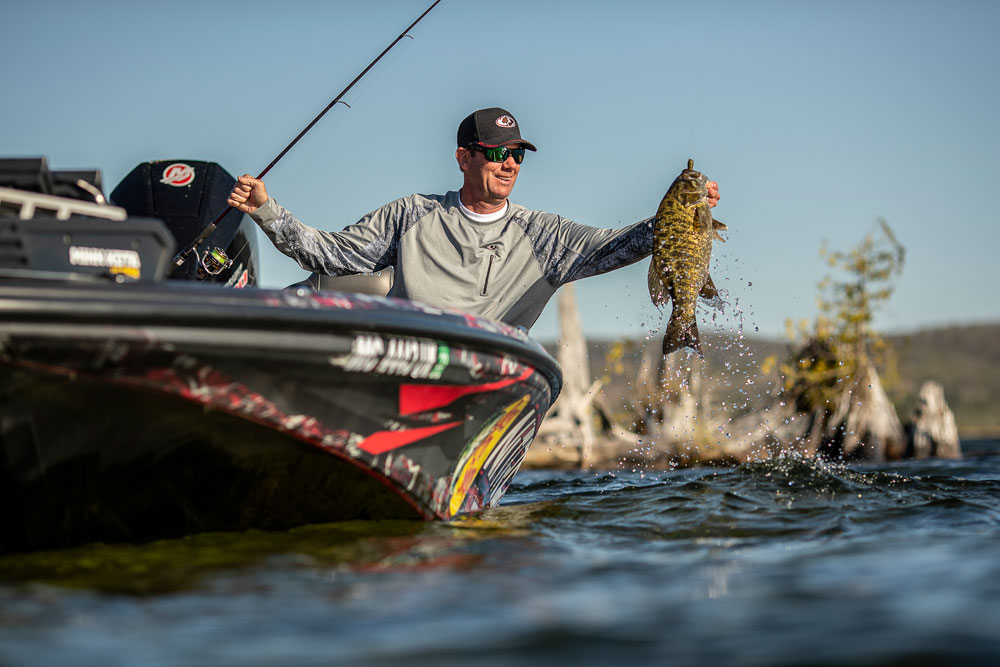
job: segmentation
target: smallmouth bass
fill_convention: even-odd
[[[687,168],[674,180],[661,202],[654,220],[654,246],[648,276],[648,284],[651,300],[657,307],[672,301],[672,310],[663,341],[662,354],[667,355],[683,347],[690,347],[702,354],[695,314],[698,296],[711,300],[719,294],[709,274],[709,269],[713,239],[724,240],[717,231],[728,227],[713,218],[708,200],[708,178],[693,168],[693,160],[689,160]]]

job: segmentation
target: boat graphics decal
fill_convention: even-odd
[[[199,365],[190,358],[186,358],[176,367],[150,371],[140,378],[118,380],[135,385],[153,384],[156,388],[262,423],[269,424],[299,439],[332,452],[347,456],[367,469],[377,471],[419,498],[429,496],[431,483],[424,468],[405,455],[391,453],[385,457],[378,456],[394,448],[422,440],[460,424],[455,422],[425,428],[377,432],[366,436],[347,429],[331,428],[318,419],[307,415],[284,413],[276,404],[210,366]],[[436,514],[417,506],[429,519]]]
[[[495,391],[525,381],[533,373],[533,369],[527,367],[520,376],[477,385],[445,385],[401,384],[399,388],[399,411],[401,415],[408,415],[435,409],[448,405],[460,397],[471,394]]]
[[[351,424],[351,428],[330,428],[313,416],[286,414],[274,403],[211,366],[202,365],[190,356],[179,357],[172,368],[146,374],[145,379],[190,399],[275,426],[309,443],[348,455],[352,459],[374,470],[388,469],[385,475],[427,504],[432,514],[443,519],[495,505],[508,487],[539,424],[538,416],[548,406],[547,384],[530,367],[516,363],[506,356],[481,354],[486,379],[519,370],[522,374],[477,385],[400,384],[399,400],[386,403],[348,401],[357,412],[352,415],[341,413],[341,420]],[[427,467],[424,462],[441,460],[442,455],[433,453],[450,448],[464,423],[482,423],[484,416],[489,425],[467,443],[461,453],[443,455],[445,459],[458,460],[453,469],[441,469],[438,464]],[[392,349],[393,338],[359,334],[353,341],[378,348],[380,340],[391,343],[383,349]],[[520,398],[505,407],[500,415],[482,414],[515,390]],[[437,478],[456,480],[443,494],[433,492]],[[364,375],[370,363],[348,371]],[[435,400],[418,403],[422,391]],[[385,358],[376,355],[376,370]],[[407,456],[396,451],[406,446]],[[371,419],[381,414],[377,425]],[[391,454],[392,465],[385,463]],[[365,354],[357,357],[372,360]]]
[[[203,405],[206,414],[223,413],[320,449],[364,471],[426,518],[449,519],[496,505],[508,487],[559,385],[518,356],[458,342],[366,331],[335,331],[324,335],[324,347],[298,349],[284,344],[238,351],[207,327],[204,336],[191,336],[185,328],[157,328],[108,320],[94,334],[68,336],[39,329],[34,324],[0,325],[3,348],[0,371],[10,377],[62,377],[69,393],[76,381],[142,389],[152,406],[156,395],[171,395]],[[419,306],[353,294],[253,290],[243,293],[255,305],[326,309],[338,307],[372,310],[425,310]],[[183,441],[197,425],[178,422],[176,440]],[[446,313],[441,318],[465,326],[476,318]],[[134,444],[137,454],[153,444],[140,437]],[[506,329],[506,325],[486,322],[480,328]],[[164,434],[155,442],[173,442]]]
[[[540,425],[540,415],[533,407],[505,434],[504,438],[493,450],[483,465],[480,475],[483,479],[484,501],[479,503],[483,507],[491,507],[498,503],[507,490],[513,478],[519,469],[527,451]]]
[[[444,424],[407,429],[378,431],[366,437],[358,446],[362,450],[371,454],[380,454],[418,441],[459,425],[461,420]]]
[[[527,394],[511,404],[472,439],[463,451],[455,468],[455,472],[452,478],[448,511],[450,516],[454,516],[464,509],[466,499],[488,458],[511,426],[528,404],[531,397]],[[471,499],[477,510],[482,505],[482,494],[475,494]]]
[[[522,460],[524,451],[550,401],[550,386],[532,368],[501,356],[478,352],[484,382],[474,385],[435,382],[401,383],[396,394],[384,394],[385,385],[369,385],[383,390],[372,393],[348,379],[372,377],[360,366],[354,371],[328,364],[326,376],[316,371],[324,366],[319,357],[302,372],[282,361],[280,368],[269,372],[263,359],[250,364],[239,358],[220,358],[206,364],[199,353],[186,353],[147,334],[133,340],[118,338],[67,341],[67,349],[52,349],[36,338],[16,341],[4,348],[18,366],[37,372],[64,376],[70,379],[87,377],[179,397],[265,426],[348,459],[396,484],[426,516],[445,519],[496,504]],[[316,395],[314,405],[299,401],[290,411],[280,373],[301,375],[305,393]],[[440,351],[447,347],[451,359],[472,353],[461,346],[436,346],[426,360],[441,363]],[[444,371],[456,381],[469,381],[468,371],[459,364],[449,364]],[[371,343],[391,337],[358,334],[350,340]],[[486,423],[471,439],[467,427]],[[522,371],[515,377],[501,375],[516,370]],[[385,357],[376,355],[376,369]]]
[[[209,365],[202,365],[189,357],[183,357],[179,365],[171,368],[159,368],[150,370],[140,378],[118,378],[123,382],[130,384],[148,384],[160,390],[235,414],[239,414],[257,421],[269,423],[302,439],[329,449],[342,449],[350,445],[359,445],[364,439],[363,435],[343,429],[330,429],[314,417],[302,414],[288,414],[280,409],[274,402]]]

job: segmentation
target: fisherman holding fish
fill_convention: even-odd
[[[262,181],[243,174],[229,196],[229,205],[251,216],[280,251],[295,260],[303,268],[323,275],[340,276],[394,268],[394,282],[388,296],[411,299],[433,305],[460,309],[474,314],[530,329],[559,285],[623,267],[654,254],[654,227],[658,247],[669,246],[677,239],[660,238],[665,227],[652,218],[616,230],[581,225],[554,214],[529,210],[508,200],[527,150],[536,151],[536,146],[521,137],[519,125],[510,111],[495,107],[474,111],[459,124],[455,156],[463,177],[462,189],[441,195],[411,195],[386,204],[339,232],[328,232],[305,225],[269,196]],[[703,193],[697,205],[707,210],[719,201],[718,185],[702,177],[698,184]],[[659,294],[670,294],[670,287],[664,284]]]

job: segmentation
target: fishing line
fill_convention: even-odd
[[[406,51],[415,39],[412,35],[406,34],[410,41],[403,40],[399,48],[389,55],[389,59],[383,63],[383,67],[376,69],[374,74],[354,92],[351,103],[341,100],[341,103],[349,109],[362,102],[369,90],[378,82],[385,72],[391,70],[393,65]],[[347,116],[347,114],[335,116],[333,123],[327,122],[329,128],[323,137],[318,141],[314,150],[301,162],[299,168],[289,177],[294,187],[288,192],[294,192],[296,186],[306,185],[301,176],[311,165]]]
[[[691,106],[691,121],[689,133],[689,148],[687,154],[689,158],[694,156],[695,135],[698,125],[700,106],[700,101],[703,85],[703,77],[697,77],[694,93],[693,103]]]
[[[368,92],[380,79],[387,71],[391,70],[394,62],[404,55],[415,39],[407,30],[404,34],[410,41],[403,41],[401,46],[392,53],[381,69],[376,70],[374,75],[368,79],[368,83],[361,86],[355,93],[353,104],[359,104],[365,97]],[[316,156],[322,147],[329,139],[346,116],[340,116],[320,141],[318,146],[309,156],[310,160]],[[432,25],[437,18],[432,17],[424,24],[425,29]],[[340,102],[349,108],[353,108],[351,104],[342,101]]]
[[[401,40],[408,35],[407,33],[421,21],[442,0],[436,0],[398,36],[359,74],[271,161],[257,177],[258,180],[263,178],[277,163],[333,106],[342,101],[342,97],[362,78]],[[224,217],[233,209],[228,205],[192,242],[174,257],[172,261],[175,267],[179,267],[183,265],[188,255],[205,241],[215,229]]]
[[[378,69],[368,82],[357,90],[353,99],[353,103],[357,104],[363,100],[368,92],[404,53],[408,47],[410,43],[404,41],[402,46],[393,53],[381,69]],[[332,135],[335,129],[346,116],[340,116],[336,122],[319,142],[315,150],[310,154],[309,159],[314,158]],[[413,41],[413,37],[407,33],[406,37]],[[341,101],[341,103],[347,105],[349,109],[353,107],[345,102]]]

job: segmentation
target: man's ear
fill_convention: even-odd
[[[467,149],[459,147],[456,151],[455,155],[460,171],[464,173],[468,168],[471,156],[469,151]]]

